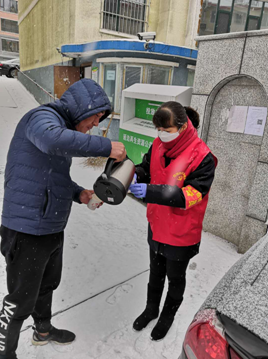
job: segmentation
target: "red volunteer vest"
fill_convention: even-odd
[[[173,186],[176,185],[183,190],[186,203],[186,209],[147,203],[147,218],[150,224],[153,234],[153,240],[163,243],[175,246],[190,246],[200,242],[202,229],[202,224],[208,201],[208,193],[202,200],[202,194],[196,190],[191,186],[183,187],[185,179],[196,169],[207,155],[211,152],[208,146],[196,135],[192,143],[174,159],[172,159],[170,165],[165,168],[164,150],[162,141],[158,138],[154,139],[150,164],[151,184],[165,184]]]

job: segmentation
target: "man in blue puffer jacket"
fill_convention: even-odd
[[[20,330],[24,320],[31,315],[36,323],[32,341],[34,345],[43,345],[51,341],[62,344],[70,343],[75,339],[75,335],[69,331],[56,329],[51,324],[51,312],[52,294],[60,282],[62,266],[63,232],[67,223],[73,201],[87,204],[94,193],[79,186],[70,178],[71,157],[80,157],[100,156],[116,158],[120,162],[126,155],[124,145],[102,137],[88,135],[87,131],[96,126],[111,113],[111,106],[108,97],[100,86],[92,80],[82,79],[70,87],[59,100],[52,104],[44,105],[30,111],[22,118],[17,127],[9,149],[5,174],[4,197],[1,232],[1,252],[6,257],[8,294],[3,301],[3,307],[0,313],[0,359],[15,359]]]

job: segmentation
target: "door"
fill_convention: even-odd
[[[80,80],[80,68],[78,67],[64,66],[54,66],[54,93],[57,98],[61,98],[63,94],[71,85]]]

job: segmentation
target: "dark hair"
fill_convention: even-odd
[[[191,121],[194,127],[197,129],[199,128],[200,121],[200,117],[198,112],[191,107],[184,107],[185,110],[188,117]]]
[[[196,129],[199,127],[199,115],[193,108],[189,107],[184,107],[179,103],[174,101],[170,101],[161,105],[156,112],[153,118],[153,122],[156,127],[161,127],[166,128],[170,127],[175,126],[179,129],[187,122],[187,116],[192,121],[193,125]]]

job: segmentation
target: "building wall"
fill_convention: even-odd
[[[21,68],[23,71],[53,64],[60,63],[62,59],[56,48],[67,43],[74,43],[75,39],[75,1],[71,0],[45,0],[33,1],[27,0],[26,2],[22,1],[19,5],[19,17],[20,39],[20,56]],[[31,4],[33,7],[31,10]]]
[[[23,71],[35,68],[47,66],[61,62],[61,55],[55,50],[65,44],[73,44],[115,38],[115,35],[109,31],[100,32],[100,2],[93,0],[81,0],[77,1],[69,0],[28,0],[19,5],[19,19],[21,43],[21,51],[20,55],[21,63],[21,68]]]
[[[157,30],[159,18],[160,5],[162,1],[163,0],[151,0],[150,7],[150,11],[148,21],[148,31],[157,32]],[[157,38],[158,42],[159,41],[158,38]]]
[[[202,6],[202,1],[204,0],[189,0],[189,6],[187,22],[185,36],[185,42],[184,46],[192,48],[196,48],[196,43],[195,39],[198,34],[199,25],[201,16]]]
[[[75,43],[80,43],[100,40],[128,37],[132,37],[126,34],[126,36],[121,36],[124,34],[118,34],[115,32],[108,30],[100,30],[101,18],[100,12],[101,10],[101,1],[87,0],[79,0],[76,5],[75,30]]]
[[[100,29],[101,23],[101,1],[89,0],[81,0],[77,1],[69,0],[24,0],[19,3],[19,17],[21,48],[20,55],[22,71],[52,65],[61,61],[61,55],[57,52],[56,48],[64,44],[74,44],[93,41],[116,38],[135,37],[127,34],[118,33],[110,30]],[[151,0],[150,7],[148,31],[154,31],[158,34],[156,40],[164,42],[172,45],[194,47],[194,38],[197,34],[198,16],[200,9],[200,0]]]
[[[20,0],[19,7],[19,15],[20,15],[25,12],[28,8],[33,2],[33,0],[22,0],[21,2]]]
[[[149,31],[155,31],[157,35],[155,40],[177,46],[195,47],[195,43],[194,39],[197,35],[200,12],[201,12],[201,0],[152,0],[151,2],[149,20]]]
[[[160,4],[159,11],[159,16],[157,30],[157,40],[170,44],[174,45],[183,46],[185,45],[185,38],[187,21],[189,5],[189,0],[162,0]]]
[[[12,12],[0,11],[0,59],[6,60],[14,58],[16,58],[20,55],[17,52],[5,51],[2,50],[2,39],[12,40],[17,41],[19,40],[19,34],[18,34],[11,32],[4,31],[1,27],[1,19],[5,19],[14,21],[18,21],[18,14]]]
[[[231,106],[244,106],[267,107],[268,89],[268,76],[266,66],[268,59],[268,30],[215,35],[199,37],[199,51],[191,106],[200,113],[202,124],[201,134],[219,160],[215,178],[212,188],[207,212],[204,223],[204,229],[236,244],[240,252],[245,252],[267,232],[266,222],[268,217],[267,209],[268,187],[268,120],[266,124],[263,136],[252,135],[227,131],[227,125]]]
[[[164,42],[173,45],[182,46],[195,47],[195,43],[194,38],[197,34],[198,25],[201,8],[201,0],[151,0],[148,19],[148,31],[156,31],[156,41]],[[101,17],[100,13],[101,9],[101,2],[95,1],[81,0],[77,2],[76,11],[76,20],[75,39],[76,43],[83,42],[87,42],[91,39],[98,40],[120,37],[136,37],[131,35],[119,33],[103,29],[100,29]]]

